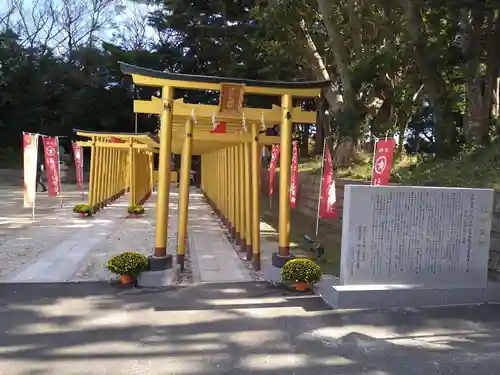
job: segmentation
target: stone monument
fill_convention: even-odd
[[[395,307],[481,303],[487,301],[487,278],[493,198],[493,189],[484,189],[346,185],[345,189],[341,252],[340,278],[337,285],[320,287],[320,292],[330,305],[336,308],[390,308]]]

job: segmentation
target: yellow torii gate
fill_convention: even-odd
[[[159,144],[153,135],[149,134],[123,133],[113,133],[73,129],[78,136],[91,139],[87,141],[76,142],[84,147],[89,147],[91,151],[88,202],[93,214],[118,198],[129,190],[129,205],[142,204],[150,195],[153,189],[154,183],[153,154],[158,152]]]
[[[290,259],[290,218],[289,195],[292,137],[292,122],[316,123],[316,113],[303,111],[300,107],[293,107],[292,100],[293,96],[302,98],[319,97],[321,89],[330,82],[283,82],[261,81],[179,74],[151,70],[120,62],[121,71],[131,76],[135,85],[161,88],[161,98],[153,98],[149,101],[134,100],[134,112],[160,115],[158,190],[155,251],[150,260],[151,271],[168,269],[173,261],[166,251],[167,241],[171,154],[176,153],[182,154],[179,196],[179,217],[177,249],[177,261],[182,269],[184,262],[189,192],[189,175],[192,155],[201,155],[202,189],[208,201],[222,217],[256,269],[260,269],[260,214],[259,210],[260,146],[281,143],[280,173],[279,230],[279,250],[273,256],[273,265],[280,267]],[[183,99],[174,99],[174,89],[220,91],[219,106],[184,103]],[[270,109],[243,107],[244,94],[281,96],[281,107],[274,106]],[[258,128],[264,124],[267,128],[280,124],[280,137],[263,136]],[[226,134],[211,133],[215,122],[226,122]],[[244,124],[249,124],[248,132]]]

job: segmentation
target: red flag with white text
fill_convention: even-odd
[[[81,145],[80,145],[76,142],[72,142],[74,157],[76,172],[76,177],[77,185],[79,189],[83,189],[83,150]]]
[[[23,152],[24,194],[24,208],[30,208],[34,207],[36,194],[36,185],[38,153],[38,134],[24,133],[23,131]]]
[[[269,179],[269,196],[273,196],[274,187],[274,183],[275,171],[277,163],[277,160],[279,156],[280,150],[280,146],[278,145],[273,145],[272,148],[271,158],[270,165],[269,174],[270,172]]]
[[[211,133],[226,133],[226,122],[224,121],[222,121],[215,124],[213,130],[212,128]]]
[[[394,139],[386,139],[377,141],[375,145],[375,149],[373,161],[372,174],[372,178],[371,185],[388,185],[389,183],[391,170],[396,143]]]
[[[46,172],[48,183],[48,196],[55,196],[59,195],[61,190],[59,170],[59,155],[58,142],[57,137],[53,137],[43,136],[42,139],[44,147],[45,160]]]
[[[298,151],[297,144],[295,141],[293,144],[293,152],[291,172],[290,196],[290,207],[295,208],[296,206],[296,201],[298,190]]]
[[[323,171],[322,182],[322,186],[319,215],[320,218],[337,218],[336,203],[336,194],[335,179],[333,167],[333,161],[329,149],[327,145],[325,145],[325,157]]]

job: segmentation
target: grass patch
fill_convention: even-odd
[[[500,190],[500,141],[497,140],[487,147],[464,150],[454,158],[446,159],[434,158],[430,156],[404,156],[400,158],[395,158],[391,172],[391,182],[405,185],[492,188]],[[330,225],[320,224],[318,239],[325,248],[324,260],[320,264],[325,274],[339,275],[341,230]],[[316,221],[315,217],[308,216],[292,208],[291,213],[290,233],[290,241],[298,245],[292,251],[298,256],[305,256],[314,259],[314,255],[309,249],[310,245],[302,237],[307,234],[314,238]],[[340,178],[370,181],[373,154],[358,154],[357,161],[347,168],[337,168],[335,177]],[[274,199],[272,209],[269,208],[269,201],[267,197],[261,199],[262,215],[263,220],[277,230],[279,221],[278,200]],[[299,171],[306,173],[320,173],[321,165],[321,158],[299,159]]]
[[[309,236],[314,237],[316,224],[316,219],[302,213],[292,208],[290,222],[290,241],[298,245],[291,249],[295,256],[306,257],[315,260],[315,256],[313,252],[309,250],[310,244],[304,240],[304,235],[308,234]],[[319,263],[322,269],[323,273],[339,276],[340,252],[340,245],[341,233],[340,229],[332,226],[320,223],[319,233],[317,239],[325,247],[325,253],[321,262]],[[269,206],[269,201],[266,197],[260,201],[261,206],[262,220],[277,230],[279,226],[279,205],[278,200],[274,200],[271,209]]]
[[[434,158],[430,156],[411,156],[395,157],[391,171],[391,182],[407,185],[488,188],[500,189],[500,141],[498,140],[486,147],[464,150],[454,158],[446,159]],[[335,177],[340,178],[371,181],[372,154],[361,154],[353,165],[347,168],[337,168]],[[299,171],[319,174],[321,166],[319,159],[300,160]]]

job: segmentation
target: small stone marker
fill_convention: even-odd
[[[489,252],[493,197],[493,189],[481,189],[420,187],[377,187],[357,185],[347,185],[345,189],[344,209],[341,254],[341,285],[364,285],[368,284],[403,285],[417,285],[429,287],[448,286],[485,287],[487,282],[487,269]]]

